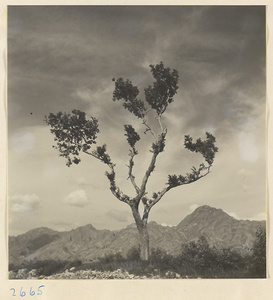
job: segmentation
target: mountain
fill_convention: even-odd
[[[255,234],[259,226],[265,227],[265,221],[260,221],[238,220],[230,216],[222,210],[213,208],[205,205],[197,208],[193,213],[189,215],[177,225],[177,230],[189,240],[197,240],[201,236],[205,236],[210,244],[216,246],[235,249],[236,248],[251,248],[252,245],[255,238]]]
[[[60,238],[60,233],[51,229],[44,227],[31,230],[26,233],[15,237],[13,236],[9,237],[9,261],[12,262],[21,263],[27,256],[55,240]]]
[[[84,262],[89,262],[107,254],[116,253],[126,254],[131,248],[138,245],[138,233],[135,225],[130,225],[123,229],[115,231],[105,230],[97,230],[91,224],[64,232],[59,232],[46,228],[38,228],[21,235],[14,237],[9,237],[9,262],[16,265],[26,261],[39,260],[80,260]],[[200,236],[205,236],[210,244],[220,248],[228,248],[241,250],[251,248],[254,240],[256,231],[259,226],[265,227],[265,221],[258,221],[238,220],[230,216],[220,209],[213,208],[208,206],[202,206],[197,208],[194,212],[190,214],[177,225],[172,227],[162,226],[153,221],[148,224],[148,228],[151,248],[160,248],[171,254],[176,255],[181,251],[181,245],[188,242],[197,240]]]

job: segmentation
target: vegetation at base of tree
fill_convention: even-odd
[[[131,274],[150,277],[157,276],[160,278],[177,278],[177,274],[181,278],[266,278],[266,233],[264,229],[259,229],[256,234],[256,239],[250,253],[244,254],[228,249],[218,249],[215,247],[211,247],[205,237],[200,237],[197,241],[193,241],[182,245],[180,255],[174,256],[161,249],[151,249],[150,261],[140,261],[140,251],[139,247],[134,247],[129,250],[125,257],[119,253],[107,255],[98,259],[97,261],[89,263],[83,263],[80,261],[69,262],[65,261],[44,261],[32,262],[18,266],[10,265],[8,270],[16,272],[20,269],[26,268],[29,271],[36,268],[38,276],[43,275],[47,276],[62,272],[75,266],[75,271],[80,270],[114,271],[118,269],[125,270]]]
[[[218,249],[214,247],[210,247],[206,238],[202,237],[198,240],[182,245],[180,255],[174,256],[159,248],[151,250],[150,259],[148,263],[139,259],[140,252],[139,248],[133,247],[124,258],[120,253],[105,256],[101,258],[96,262],[89,265],[88,268],[104,271],[113,271],[119,269],[124,269],[135,275],[151,277],[157,275],[161,278],[176,278],[177,273],[182,278],[266,278],[265,251],[265,244],[262,244],[257,241],[252,250],[252,254],[243,254],[226,248],[222,249]],[[85,267],[83,265],[78,268]]]

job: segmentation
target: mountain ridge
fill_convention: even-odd
[[[24,234],[9,237],[9,259],[10,263],[18,264],[25,261],[40,260],[81,260],[87,262],[108,254],[113,254],[118,252],[125,255],[132,248],[138,246],[138,234],[136,226],[132,224],[122,229],[113,231],[105,229],[101,230],[97,230],[93,225],[88,224],[68,231],[59,232],[46,227],[36,228],[29,231]],[[163,226],[152,220],[148,225],[148,230],[150,238],[150,248],[160,248],[173,255],[178,255],[181,250],[181,245],[191,241],[195,241],[202,236],[206,237],[210,245],[222,248],[241,249],[251,248],[254,240],[257,229],[260,226],[265,227],[265,221],[238,220],[230,216],[221,209],[218,209],[205,205],[195,209],[192,213],[188,215],[176,226]]]

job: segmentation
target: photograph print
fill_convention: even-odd
[[[13,280],[38,279],[139,279],[252,278],[266,278],[266,135],[266,6],[256,6],[31,6],[8,6],[7,94],[8,127],[8,278]]]

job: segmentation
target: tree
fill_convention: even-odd
[[[188,135],[185,136],[184,144],[186,149],[202,154],[205,160],[199,167],[192,167],[191,171],[185,175],[169,175],[166,179],[166,186],[157,192],[154,192],[151,197],[148,197],[146,188],[149,179],[156,166],[156,161],[160,153],[164,151],[167,132],[167,128],[162,125],[162,117],[169,104],[173,102],[178,89],[178,72],[169,68],[165,68],[162,62],[156,65],[150,65],[151,72],[155,80],[153,84],[144,89],[146,101],[138,99],[139,89],[129,81],[122,78],[114,79],[115,87],[113,94],[113,101],[123,101],[123,107],[133,114],[143,125],[144,129],[144,134],[150,133],[153,140],[150,151],[151,153],[151,159],[139,186],[136,181],[133,172],[135,161],[135,157],[139,154],[135,144],[140,140],[140,136],[135,130],[133,126],[129,124],[124,125],[125,133],[130,148],[129,153],[128,177],[135,191],[135,196],[127,196],[116,184],[116,180],[115,165],[112,161],[110,156],[107,152],[106,145],[98,146],[94,149],[91,149],[96,142],[97,134],[99,133],[98,120],[94,117],[87,119],[85,113],[78,110],[74,110],[70,113],[59,112],[56,114],[51,113],[45,117],[45,123],[51,127],[50,131],[55,136],[54,140],[58,143],[54,147],[61,153],[59,154],[67,159],[67,166],[80,163],[79,153],[82,152],[99,160],[109,167],[106,175],[110,183],[110,189],[113,195],[119,200],[129,205],[131,209],[139,234],[140,242],[140,256],[141,260],[149,260],[149,238],[147,228],[148,219],[151,208],[162,199],[165,194],[173,188],[192,183],[209,174],[215,155],[218,149],[215,145],[215,137],[207,131],[205,140],[198,139],[194,142],[192,137]],[[154,131],[148,120],[148,114],[152,114],[156,118],[159,134]],[[139,207],[142,202],[143,208],[143,213],[141,216]]]

